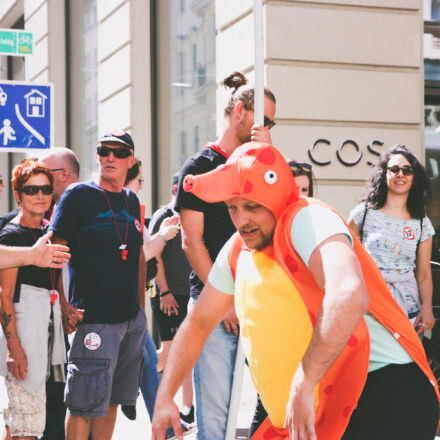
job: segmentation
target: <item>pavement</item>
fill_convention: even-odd
[[[113,440],[125,440],[128,438],[136,440],[151,440],[151,423],[145,405],[141,396],[137,399],[137,417],[135,421],[131,421],[126,418],[119,409],[114,433]],[[250,377],[248,368],[246,367],[244,372],[241,397],[238,416],[236,440],[243,440],[247,439],[248,430],[253,416],[256,402],[256,392]],[[185,440],[195,440],[197,434],[193,433],[185,437]],[[175,400],[178,405],[181,401],[181,394],[178,393]]]

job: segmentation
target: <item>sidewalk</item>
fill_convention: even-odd
[[[139,397],[137,403],[137,419],[134,421],[129,421],[122,413],[119,408],[113,439],[114,440],[125,440],[129,438],[137,440],[151,440],[151,425],[147,411],[143,401],[142,397]],[[249,428],[254,412],[256,401],[256,392],[249,374],[248,368],[246,366],[243,381],[242,392],[237,425],[237,440],[246,440]],[[196,433],[184,437],[188,440],[196,440]],[[180,392],[176,397],[176,402],[180,401],[181,397]]]

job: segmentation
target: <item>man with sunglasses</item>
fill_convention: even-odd
[[[64,191],[52,217],[50,229],[54,231],[55,242],[63,244],[69,243],[72,250],[70,269],[70,302],[85,310],[83,322],[79,324],[69,352],[68,375],[65,396],[67,409],[66,426],[66,439],[71,440],[87,440],[89,435],[104,440],[111,439],[116,418],[118,404],[135,405],[138,392],[140,372],[146,333],[146,317],[139,304],[144,304],[145,260],[142,248],[143,240],[139,201],[134,193],[123,187],[127,171],[133,164],[134,143],[130,135],[123,131],[113,131],[105,134],[100,140],[96,153],[98,165],[98,175],[95,181],[74,184]]]
[[[190,307],[194,304],[207,280],[208,274],[219,251],[235,231],[224,203],[207,203],[182,189],[183,178],[188,174],[196,175],[206,173],[225,163],[227,159],[237,147],[251,140],[270,143],[271,139],[269,130],[273,127],[276,108],[274,94],[266,88],[264,94],[264,104],[265,126],[254,125],[254,88],[240,72],[234,72],[224,80],[225,87],[232,90],[224,110],[224,129],[216,141],[208,144],[185,162],[180,172],[175,209],[180,212],[182,229],[182,245],[192,269],[190,277]],[[224,440],[225,436],[239,330],[238,319],[232,307],[223,321],[211,335],[194,370],[194,379],[196,403],[196,416],[198,428],[197,440]]]

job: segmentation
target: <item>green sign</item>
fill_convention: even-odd
[[[32,54],[33,46],[33,37],[32,33],[22,31],[18,30],[8,29],[0,29],[0,55],[20,56]]]

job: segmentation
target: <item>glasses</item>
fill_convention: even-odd
[[[114,157],[119,159],[123,159],[128,157],[132,155],[132,152],[127,148],[112,148],[105,146],[101,145],[97,147],[97,154],[101,157],[108,157],[112,152],[114,156]]]
[[[27,195],[32,196],[36,195],[39,193],[40,189],[44,195],[50,195],[52,194],[54,189],[52,185],[28,185],[26,186],[25,186],[21,189],[18,191],[22,192]]]
[[[289,165],[292,170],[295,169],[301,170],[305,172],[311,172],[312,168],[312,165],[305,163],[289,162]]]
[[[272,128],[276,125],[276,123],[275,121],[270,119],[266,116],[264,116],[264,126],[270,130]]]
[[[401,172],[404,176],[410,176],[414,174],[414,171],[412,167],[410,166],[399,167],[397,166],[387,167],[388,172],[393,175],[397,175]]]

